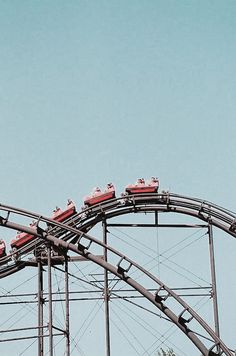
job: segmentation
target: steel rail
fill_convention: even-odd
[[[235,237],[236,237],[236,214],[226,209],[220,207],[207,201],[169,193],[167,194],[143,194],[132,196],[117,198],[102,204],[98,204],[93,207],[81,211],[64,223],[72,224],[81,230],[87,232],[95,225],[103,220],[104,216],[108,219],[117,216],[134,212],[150,211],[173,212],[190,215],[216,226]],[[0,217],[0,224],[3,225],[3,221],[7,221],[11,214],[21,215],[44,223],[51,227],[49,230],[54,236],[60,237],[64,232],[60,228],[56,222],[48,218],[35,213],[9,206],[0,204],[0,210],[7,212],[7,218]],[[19,249],[19,254],[24,254],[32,250],[38,244],[37,240],[28,244],[26,247]],[[14,254],[10,254],[0,259],[0,265],[9,262]],[[64,239],[68,241],[74,234],[68,233]]]
[[[79,225],[80,230],[89,231],[92,227],[105,218],[108,219],[121,215],[132,213],[157,211],[164,212],[171,212],[184,214],[192,216],[216,226],[233,236],[236,237],[236,213],[234,213],[209,202],[200,199],[184,197],[174,194],[164,194],[166,195],[157,194],[155,195],[139,195],[131,196],[125,200],[127,200],[125,204],[119,204],[114,208],[114,202],[111,209],[103,209],[102,205],[91,208],[84,212],[88,214],[88,220],[84,219]],[[122,202],[125,198],[119,198],[116,200]]]

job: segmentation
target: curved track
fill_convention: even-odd
[[[223,230],[236,238],[236,215],[230,211],[208,202],[198,199],[167,193],[165,194],[143,194],[115,199],[82,211],[78,213],[63,223],[58,223],[47,218],[34,213],[3,205],[0,206],[1,215],[0,224],[5,227],[30,233],[37,238],[18,252],[23,256],[30,251],[48,242],[63,254],[70,250],[85,257],[108,270],[134,288],[153,304],[187,336],[203,355],[233,355],[230,350],[202,318],[182,299],[161,281],[139,265],[110,246],[89,235],[88,231],[99,222],[117,216],[131,213],[160,211],[161,212],[171,212],[190,215],[202,220]],[[31,263],[25,260],[12,262],[12,254],[0,259],[1,268],[0,277],[4,277],[20,270]],[[137,269],[156,285],[156,293],[151,293],[142,285],[136,282],[130,275],[133,269]],[[110,252],[113,256],[114,263],[109,263],[91,252],[93,245]],[[37,220],[37,228],[33,229],[15,222],[19,216]],[[198,325],[212,342],[210,346],[201,339],[190,325]],[[168,301],[170,297],[176,301],[180,312],[168,306]]]

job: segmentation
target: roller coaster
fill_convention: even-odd
[[[146,184],[144,180],[140,180],[136,184],[127,186],[124,193],[120,197],[116,197],[114,186],[110,184],[104,192],[98,189],[85,199],[83,208],[79,211],[74,208],[74,204],[69,200],[69,208],[71,213],[66,214],[69,210],[55,212],[51,218],[32,212],[2,204],[0,206],[0,226],[9,229],[17,231],[19,235],[12,244],[12,250],[8,253],[4,250],[0,259],[0,278],[6,278],[11,275],[19,273],[26,268],[38,267],[39,275],[45,265],[48,270],[48,301],[49,315],[48,320],[49,355],[53,356],[53,331],[51,270],[57,263],[65,265],[65,274],[68,279],[68,264],[77,255],[103,268],[106,272],[104,276],[104,296],[107,322],[106,327],[106,356],[110,355],[109,313],[108,272],[136,291],[184,334],[201,354],[205,356],[225,355],[230,356],[234,355],[232,348],[226,345],[220,336],[219,327],[215,267],[214,262],[213,237],[212,228],[215,227],[236,238],[236,214],[208,201],[163,191],[158,193],[159,184],[158,180],[153,179],[151,183]],[[121,226],[116,222],[116,218],[139,214],[150,214],[153,218],[153,222],[148,224],[138,223],[123,223],[122,226],[149,227],[169,227],[169,224],[159,224],[159,214],[172,213],[195,218],[202,223],[194,226],[203,226],[207,228],[210,244],[210,253],[212,284],[212,295],[214,311],[214,321],[215,327],[211,327],[180,295],[147,269],[136,261],[107,243],[108,226]],[[38,292],[38,356],[44,356],[44,350],[42,286],[39,281]],[[66,305],[67,315],[64,333],[66,338],[66,355],[70,356],[69,307],[69,292],[67,279],[66,298]],[[102,239],[92,236],[89,232],[99,224],[102,225],[103,230]],[[143,275],[144,284],[132,277],[137,270],[142,277]],[[17,241],[29,236],[24,243],[17,245]],[[181,225],[185,227],[191,226],[187,223]],[[146,286],[152,285],[152,291]],[[62,219],[57,217],[63,215]]]

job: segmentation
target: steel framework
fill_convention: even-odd
[[[13,252],[0,259],[0,278],[4,278],[29,266],[38,267],[38,290],[37,294],[38,308],[38,356],[44,356],[44,337],[45,339],[43,320],[44,301],[43,286],[43,268],[47,265],[48,277],[48,320],[47,331],[49,355],[53,356],[53,339],[55,335],[65,335],[66,341],[66,355],[70,356],[70,300],[68,263],[73,260],[89,260],[104,269],[104,292],[105,314],[106,356],[110,355],[109,299],[108,271],[131,287],[152,304],[188,338],[204,356],[224,355],[232,356],[234,352],[220,339],[215,263],[212,226],[217,227],[236,238],[236,216],[233,212],[203,200],[169,193],[159,194],[141,194],[113,199],[108,201],[80,211],[63,223],[56,222],[38,214],[1,204],[0,209],[0,225],[6,228],[24,232],[34,235],[36,239],[18,251],[17,255]],[[214,314],[214,331],[208,324],[179,294],[135,261],[108,244],[107,236],[108,228],[113,226],[132,227],[166,227],[170,228],[187,227],[203,227],[207,229],[209,241],[209,248],[212,284],[212,291]],[[58,264],[64,264],[66,324],[64,329],[55,328],[53,321],[52,307],[53,303],[52,280],[52,267]],[[159,224],[158,214],[167,212],[188,215],[201,220],[202,224]],[[112,218],[135,213],[154,213],[154,222],[150,224],[132,223],[113,223]],[[99,223],[103,226],[103,236],[102,241],[90,235],[89,231]],[[134,270],[140,273],[148,283],[144,285],[140,283],[132,277]],[[36,229],[25,225],[25,220],[37,220]],[[196,326],[204,332],[205,338],[201,338],[195,330]],[[24,259],[27,253],[34,251],[35,257],[30,259]],[[172,307],[169,302],[170,299],[175,301],[176,307]],[[149,282],[155,288],[151,290],[147,286]],[[19,219],[24,219],[24,224],[19,224]],[[70,251],[79,256],[70,256]]]

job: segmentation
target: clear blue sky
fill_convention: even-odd
[[[203,198],[236,211],[236,152],[235,148],[236,126],[236,76],[236,2],[231,0],[224,1],[214,0],[117,1],[113,0],[85,1],[53,1],[0,0],[0,131],[1,145],[0,168],[1,202],[49,215],[55,205],[63,205],[68,197],[74,199],[78,206],[82,205],[82,199],[96,185],[102,186],[111,181],[116,185],[118,193],[122,192],[125,185],[134,182],[137,177],[159,176],[162,188],[176,193]]]

